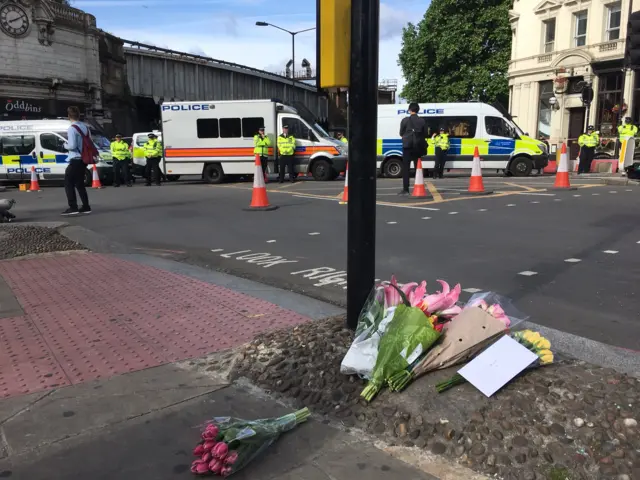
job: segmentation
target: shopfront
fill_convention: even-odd
[[[0,97],[0,121],[5,120],[22,120],[67,117],[67,108],[70,106],[77,106],[80,110],[82,114],[85,110],[87,105],[77,102],[52,99],[45,100],[39,99],[32,99],[16,97]]]

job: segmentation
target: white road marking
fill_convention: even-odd
[[[312,232],[307,235],[312,236],[316,236],[321,234],[318,232]]]
[[[441,209],[437,208],[424,207],[423,209],[425,210],[434,211],[438,211]]]
[[[299,195],[292,195],[292,196],[297,198],[314,199],[331,201],[336,202],[343,201],[339,198],[327,198],[315,196]]]
[[[539,204],[541,202],[537,201],[533,201],[529,203],[535,204]]]
[[[478,293],[482,291],[484,291],[483,290],[475,288],[465,288],[467,289],[463,289],[463,291],[469,293],[473,294]]]
[[[581,197],[581,195],[579,194],[576,194],[572,196],[576,197]]]
[[[517,205],[515,204],[508,204],[505,206],[510,207],[514,207]]]
[[[566,258],[565,262],[570,263],[577,263],[581,262],[581,259],[571,258],[567,259]]]
[[[225,249],[212,249],[211,252],[220,252],[224,250]]]
[[[524,272],[520,272],[517,274],[524,276],[534,276],[538,274],[537,272],[529,271],[522,271]]]
[[[447,214],[451,215],[455,215],[459,213],[457,212],[450,212]]]
[[[631,189],[627,189],[624,191],[628,192],[632,192],[633,190]]]
[[[276,243],[276,240],[269,240],[265,243]]]
[[[423,220],[427,220],[431,219],[431,217],[422,217]]]
[[[487,209],[480,209],[477,211],[481,212],[485,212],[489,210]]]
[[[560,199],[554,199],[554,201],[559,202],[563,200]]]
[[[613,194],[617,194],[619,192],[615,191],[609,191],[609,193]]]
[[[607,250],[603,251],[603,253],[612,254],[617,254],[620,252],[618,251],[610,250]]]
[[[544,193],[526,192],[519,192],[516,194],[520,195],[524,195],[541,196],[556,196],[556,194],[552,193]]]
[[[599,196],[600,194],[598,193],[594,193],[591,195],[595,196]]]
[[[398,223],[394,221],[388,221],[390,222],[385,222],[390,225],[394,225]]]

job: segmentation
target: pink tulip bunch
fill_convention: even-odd
[[[194,449],[193,454],[199,458],[192,463],[191,472],[197,475],[209,475],[211,474],[226,477],[233,473],[232,465],[236,463],[238,459],[238,453],[235,451],[230,451],[228,444],[222,441],[216,441],[220,430],[216,425],[208,424],[201,436],[202,440]]]

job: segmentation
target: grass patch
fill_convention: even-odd
[[[573,480],[573,477],[570,471],[565,468],[552,467],[549,471],[547,475],[547,480]]]

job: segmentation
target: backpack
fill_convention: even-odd
[[[412,151],[417,152],[421,152],[426,150],[427,145],[426,140],[424,137],[424,131],[416,129],[415,121],[414,120],[415,116],[411,116],[409,119],[409,123],[412,128],[407,128],[407,129],[403,138],[403,147]]]
[[[99,157],[99,153],[91,137],[87,132],[86,136],[82,131],[76,124],[72,125],[77,132],[81,135],[82,139],[81,158],[83,162],[87,165],[95,164],[96,162],[95,158]]]

